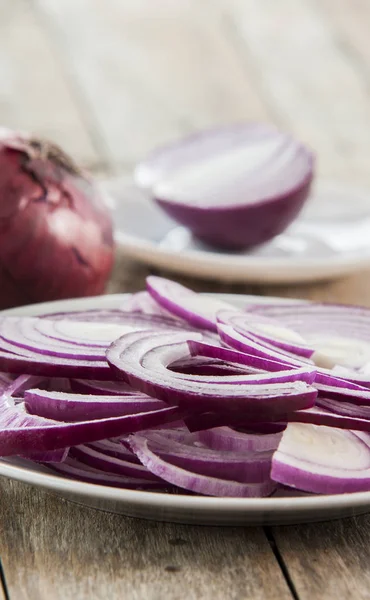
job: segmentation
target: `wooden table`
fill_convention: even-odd
[[[370,44],[369,39],[370,3],[365,0],[50,0],[0,0],[0,117],[5,126],[32,130],[57,141],[83,163],[98,172],[115,173],[129,172],[137,159],[154,146],[201,127],[238,120],[262,118],[290,130],[317,150],[319,175],[370,184]],[[0,544],[4,597],[14,600],[113,599],[137,600],[198,599],[360,600],[370,598],[370,516],[322,524],[267,528],[219,528],[173,525],[141,521],[84,508],[19,483],[0,479]],[[204,291],[267,293],[370,305],[370,273],[365,272],[334,282],[296,287],[224,286],[208,281],[187,283]],[[134,291],[142,288],[148,268],[121,258],[117,263],[109,291]]]

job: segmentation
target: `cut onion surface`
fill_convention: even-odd
[[[198,412],[215,409],[232,412],[241,411],[246,417],[251,414],[261,416],[274,415],[312,406],[318,393],[305,381],[314,379],[311,367],[277,373],[270,373],[247,375],[205,377],[192,375],[188,376],[172,372],[166,367],[177,359],[189,357],[187,341],[191,336],[187,334],[159,334],[154,336],[144,332],[134,334],[127,334],[112,344],[107,353],[107,359],[116,375],[141,391],[171,404],[185,406]],[[199,339],[199,334],[194,334],[193,339]]]
[[[336,364],[346,367],[355,368],[363,368],[370,363],[370,309],[359,307],[343,305],[302,302],[289,305],[280,304],[276,305],[256,304],[247,306],[248,318],[253,319],[253,315],[270,318],[282,326],[290,328],[302,336],[311,347],[332,366]]]
[[[332,399],[325,397],[320,396],[317,400],[317,406],[328,410],[334,413],[341,415],[346,415],[350,417],[370,420],[370,404],[363,405],[350,402],[344,402],[342,399],[338,400]]]
[[[69,453],[70,448],[63,448],[55,450],[47,451],[31,452],[21,457],[26,458],[33,461],[43,463],[61,463],[65,461]]]
[[[307,199],[313,175],[314,162],[312,153],[289,135],[281,132],[271,125],[247,123],[221,127],[193,135],[155,151],[136,167],[135,178],[139,186],[146,188],[159,205],[174,219],[187,227],[199,238],[212,245],[234,249],[241,249],[260,244],[282,232],[298,214]]]
[[[175,282],[156,276],[148,276],[146,282],[148,291],[154,300],[161,306],[172,314],[182,319],[193,326],[217,332],[216,317],[217,312],[222,309],[233,310],[233,307],[227,303],[220,300],[200,295],[185,287]]]
[[[143,434],[151,448],[159,457],[174,465],[198,474],[244,483],[262,483],[270,478],[272,452],[249,452],[221,451],[210,448],[200,440],[198,434],[189,434],[182,436],[173,435],[171,430],[164,430],[160,431],[148,431]]]
[[[232,364],[233,363],[257,372],[263,372],[267,371],[271,372],[300,368],[297,366],[291,366],[280,360],[270,359],[263,355],[248,353],[197,340],[188,340],[189,350],[192,356],[200,356],[227,361]],[[224,328],[225,334],[224,339],[227,340],[228,329]],[[313,364],[312,371],[316,373]],[[237,335],[235,339],[237,342]]]
[[[315,364],[319,353],[315,345],[307,342],[309,332],[296,326],[292,319],[307,319],[304,312],[289,315],[288,307],[280,323],[277,308],[269,314],[253,308],[247,313],[226,307],[161,278],[149,278],[148,286],[157,290],[159,301],[146,292],[139,300],[145,309],[89,311],[54,313],[53,318],[0,316],[0,442],[0,456],[17,456],[48,465],[64,475],[92,483],[131,488],[221,496],[249,497],[270,496],[279,484],[310,493],[339,493],[370,490],[370,381],[367,364],[336,364],[331,368]],[[343,330],[339,326],[341,307],[333,307],[334,316],[329,318],[327,310],[319,305],[317,309],[322,332],[350,334],[351,324],[365,345],[370,311],[345,306]],[[311,319],[316,310],[310,305],[307,318]]]
[[[158,315],[172,318],[176,320],[177,317],[164,308],[157,302],[153,298],[148,291],[143,291],[132,294],[127,298],[125,300],[121,305],[120,310],[131,313],[137,313],[151,315]]]
[[[180,416],[179,411],[171,407],[143,413],[69,423],[44,418],[27,412],[24,403],[14,404],[13,399],[4,395],[0,397],[0,456],[23,455],[32,452],[43,452],[91,442],[109,437],[116,437],[136,430],[136,431],[160,425],[167,422],[176,421]]]
[[[170,490],[171,486],[159,479],[153,480],[140,477],[134,477],[121,475],[104,470],[91,467],[80,461],[75,458],[69,458],[61,464],[46,465],[51,469],[57,473],[75,479],[89,483],[129,489],[154,490]]]
[[[282,368],[302,367],[304,365],[312,365],[316,371],[314,386],[325,394],[333,394],[344,399],[352,396],[356,397],[361,392],[364,398],[369,391],[370,383],[368,377],[359,374],[354,370],[327,369],[314,365],[312,361],[294,355],[286,351],[261,342],[245,336],[236,331],[231,325],[218,324],[218,329],[221,341],[239,352],[232,357],[235,363],[248,365],[249,363],[256,364],[256,356],[267,361],[271,360],[282,364]],[[212,356],[221,358],[227,355],[221,350],[218,354],[215,348]],[[266,362],[266,366],[270,364],[271,368],[276,368],[273,364]],[[196,352],[195,346],[192,346],[193,352]]]
[[[3,349],[9,352],[18,353],[27,350],[49,356],[57,356],[83,360],[88,359],[105,360],[105,351],[112,342],[122,335],[128,332],[142,330],[159,330],[186,329],[185,325],[179,325],[171,319],[163,317],[142,315],[138,314],[136,317],[122,318],[122,324],[103,323],[83,321],[75,323],[71,322],[66,319],[57,321],[32,317],[6,317],[0,320],[0,333]]]
[[[83,393],[98,395],[130,395],[138,393],[130,386],[122,381],[110,381],[112,380],[105,381],[93,380],[75,379],[71,379],[70,384],[72,391],[85,394]]]
[[[200,440],[214,450],[235,452],[239,453],[275,451],[277,448],[282,436],[281,432],[269,434],[258,434],[249,432],[247,433],[238,431],[229,427],[221,427],[199,432],[198,436]]]
[[[135,477],[151,481],[163,481],[154,475],[142,465],[131,460],[127,460],[121,456],[119,457],[106,454],[103,450],[86,445],[80,445],[71,449],[70,456],[87,465],[92,468],[100,469],[104,471],[128,477]]]
[[[48,391],[37,389],[30,389],[24,392],[24,400],[26,408],[29,412],[46,418],[70,422],[92,420],[148,412],[166,408],[167,405],[163,402],[142,394],[130,395],[131,396],[97,395],[99,396]]]
[[[140,461],[127,445],[129,444],[125,444],[121,441],[121,437],[116,439],[106,439],[90,443],[85,446],[98,450],[101,453],[105,455],[121,459],[130,462],[139,463]]]
[[[211,496],[254,497],[268,496],[275,490],[276,484],[268,477],[261,483],[247,483],[200,474],[193,471],[173,464],[161,456],[159,448],[152,449],[150,442],[144,435],[137,435],[130,436],[129,442],[132,449],[146,468],[154,474],[171,484],[190,491]]]
[[[65,320],[66,318],[70,321],[76,322],[77,321],[107,323],[119,323],[122,321],[123,311],[119,309],[112,309],[93,308],[89,309],[83,309],[70,311],[45,313],[37,316],[40,318],[46,318],[54,321],[59,320]]]
[[[313,424],[330,426],[341,429],[352,429],[358,431],[370,432],[370,418],[364,411],[358,410],[353,410],[351,405],[347,403],[337,403],[338,406],[332,407],[329,400],[321,401],[321,398],[317,406],[307,409],[294,411],[284,415],[281,414],[275,417],[278,421],[261,422],[258,420],[253,422],[250,417],[243,423],[243,419],[240,415],[236,415],[228,413],[214,412],[205,413],[198,415],[195,414],[185,417],[184,421],[191,432],[203,431],[224,426],[232,426],[242,428],[251,432],[264,433],[277,433],[284,430],[288,422],[309,423]]]
[[[308,346],[304,338],[292,329],[286,326],[282,326],[276,319],[272,319],[265,316],[241,311],[226,311],[222,310],[217,313],[217,322],[232,326],[236,331],[245,336],[258,341],[269,346],[270,344],[295,355],[301,356],[305,358],[310,358],[314,352],[313,348]]]
[[[345,431],[329,427],[296,423],[288,425],[272,461],[272,478],[282,484],[305,491],[324,494],[332,494],[365,491],[370,490],[370,435],[362,433],[361,437],[351,431]]]

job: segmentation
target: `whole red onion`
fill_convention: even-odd
[[[82,172],[60,148],[49,142],[0,128],[0,308],[41,301],[98,294],[102,293],[112,267],[114,249],[111,217],[100,192],[86,173]]]

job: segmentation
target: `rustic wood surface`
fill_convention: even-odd
[[[143,0],[0,0],[0,124],[30,130],[59,142],[82,163],[99,173],[129,173],[137,159],[156,145],[202,127],[244,119],[261,119],[274,122],[292,131],[317,150],[320,175],[370,184],[370,98],[369,94],[370,48],[369,36],[370,4],[361,0]],[[124,598],[128,600],[205,599],[243,599],[360,600],[369,598],[370,568],[368,549],[370,542],[370,521],[368,516],[329,523],[265,529],[195,527],[145,522],[83,508],[28,486],[0,479],[0,555],[2,563],[0,597],[22,600]],[[336,281],[302,286],[223,285],[210,281],[183,281],[202,291],[254,293],[359,303],[370,306],[370,271]],[[119,257],[110,284],[110,292],[141,290],[149,268]]]

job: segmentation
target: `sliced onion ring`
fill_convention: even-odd
[[[182,376],[167,369],[172,362],[189,356],[187,341],[191,339],[199,339],[199,334],[167,334],[149,335],[146,331],[135,334],[127,334],[112,344],[107,352],[107,359],[115,374],[141,391],[171,404],[185,406],[199,412],[206,410],[221,409],[231,412],[241,410],[246,414],[264,416],[306,408],[313,405],[317,392],[302,379],[312,376],[312,368],[293,371],[285,371],[279,374],[247,375],[220,377]],[[150,360],[155,357],[154,368],[150,368]],[[162,363],[162,368],[158,370],[159,363]],[[145,368],[146,360],[149,367]]]

